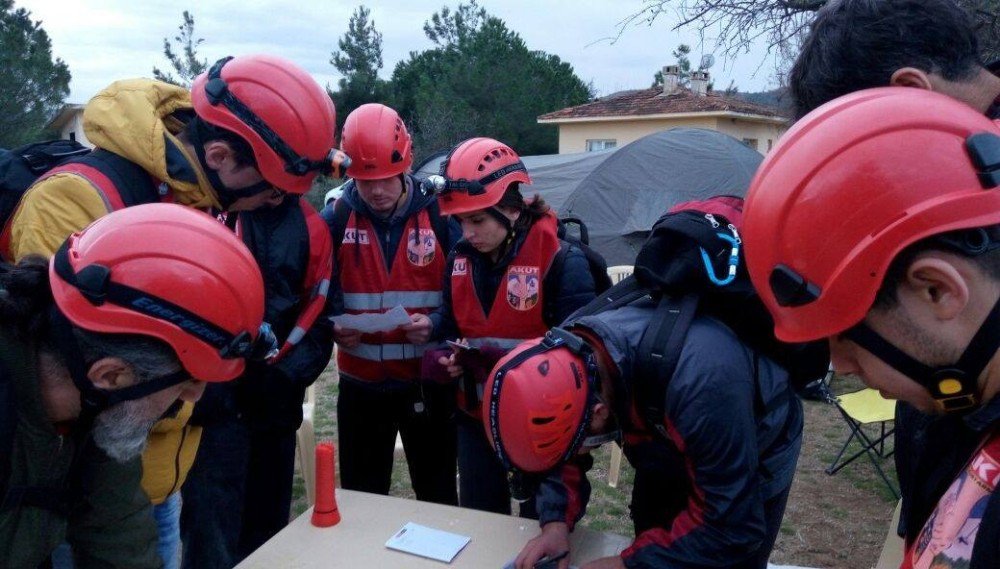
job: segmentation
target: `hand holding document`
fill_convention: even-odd
[[[345,329],[357,330],[366,333],[379,332],[393,330],[401,326],[410,324],[411,320],[409,315],[401,304],[383,313],[347,314],[330,317],[334,323]]]

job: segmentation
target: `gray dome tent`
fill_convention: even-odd
[[[591,245],[605,257],[609,265],[633,264],[635,256],[653,225],[670,207],[685,201],[704,199],[717,194],[745,195],[753,175],[762,160],[761,155],[734,138],[710,129],[677,128],[652,134],[619,148],[589,153],[522,157],[533,181],[533,185],[522,188],[524,195],[540,194],[562,216],[570,215],[580,217],[588,227]],[[427,159],[417,168],[415,173],[419,178],[436,173],[447,152],[441,152]]]

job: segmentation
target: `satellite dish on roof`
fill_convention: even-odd
[[[699,70],[708,70],[713,66],[715,62],[715,58],[713,54],[704,54],[701,59],[699,67]]]

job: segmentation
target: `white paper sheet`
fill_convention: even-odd
[[[392,330],[411,322],[409,315],[401,305],[397,306],[383,313],[349,314],[334,316],[329,318],[338,325],[346,329],[358,330],[365,333],[369,333]]]
[[[397,550],[448,563],[471,541],[470,537],[435,529],[410,522],[405,525],[385,543],[386,547]]]

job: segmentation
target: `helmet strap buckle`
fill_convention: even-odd
[[[205,92],[210,103],[214,106],[222,103],[225,97],[228,93],[228,86],[224,79],[217,77],[209,80],[205,86]]]
[[[932,367],[917,360],[901,350],[873,330],[863,321],[845,332],[848,338],[899,372],[915,381],[929,391],[941,411],[948,413],[965,411],[979,404],[978,379],[1000,347],[1000,333],[996,332],[1000,324],[1000,299],[998,299],[958,361],[952,365]]]
[[[102,305],[106,301],[108,285],[110,281],[110,270],[105,266],[96,264],[92,264],[85,267],[76,273],[76,286],[80,293],[92,304],[96,306]]]

